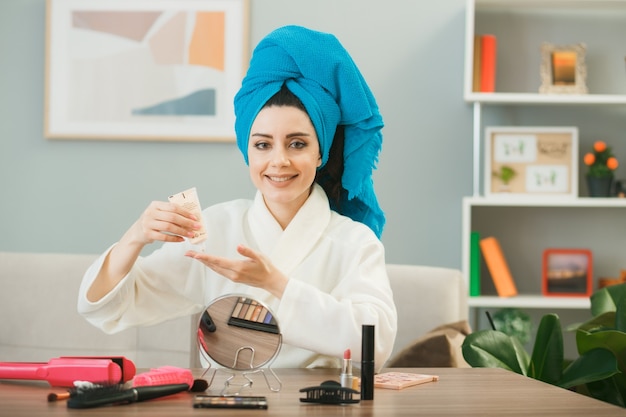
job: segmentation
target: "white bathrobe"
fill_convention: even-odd
[[[272,367],[289,367],[338,366],[345,350],[349,348],[357,366],[361,355],[361,324],[374,324],[376,332],[375,357],[376,369],[382,367],[392,351],[396,333],[397,315],[386,271],[383,245],[368,227],[330,210],[328,200],[322,188],[316,185],[311,195],[284,231],[265,206],[262,195],[258,192],[254,200],[237,200],[212,206],[202,211],[208,236],[201,249],[208,253],[233,259],[242,257],[236,251],[237,244],[244,244],[262,253],[290,279],[280,300],[262,289],[234,283],[211,270],[198,261],[184,256],[187,250],[200,248],[189,243],[166,243],[148,256],[139,258],[127,276],[106,296],[94,303],[87,301],[86,293],[102,265],[106,252],[86,272],[79,291],[78,310],[87,320],[107,333],[114,333],[133,326],[150,325],[173,318],[200,312],[215,298],[228,294],[243,294],[263,302],[273,311],[283,336],[283,345]]]

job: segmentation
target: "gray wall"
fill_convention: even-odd
[[[383,236],[388,262],[436,265],[461,268],[461,197],[471,194],[471,108],[462,99],[465,0],[444,0],[436,2],[361,0],[251,0],[250,43],[253,47],[269,31],[286,24],[299,24],[336,34],[350,52],[374,91],[385,120],[383,152],[374,179],[380,202],[389,220]],[[45,53],[45,0],[1,0],[0,5],[0,187],[2,194],[0,209],[0,251],[100,253],[118,238],[150,202],[191,186],[197,186],[203,206],[234,198],[252,197],[254,190],[239,152],[233,143],[174,143],[78,140],[47,140],[43,136]]]

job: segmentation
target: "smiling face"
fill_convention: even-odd
[[[309,196],[315,177],[317,168],[322,164],[318,140],[315,130],[308,116],[304,111],[292,106],[273,106],[262,108],[251,127],[248,149],[249,168],[252,181],[264,196],[265,204],[284,229]]]

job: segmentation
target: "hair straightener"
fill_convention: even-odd
[[[112,384],[123,383],[132,379],[136,372],[135,364],[125,357],[60,357],[51,359],[47,363],[27,362],[0,362],[0,379],[46,380],[51,386],[64,387],[73,387],[75,381],[85,381],[104,384]]]

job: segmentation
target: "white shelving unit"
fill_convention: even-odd
[[[496,296],[469,297],[468,304],[469,307],[489,307],[502,308],[506,307],[525,308],[558,309],[586,309],[590,308],[590,302],[588,298],[568,297],[546,297],[526,295],[522,295],[510,298],[504,298]]]
[[[513,213],[522,213],[521,219],[530,219],[533,214],[542,218],[557,218],[555,210],[570,213],[555,227],[554,232],[541,230],[544,238],[569,231],[572,245],[581,245],[580,236],[570,230],[579,227],[577,223],[572,224],[571,212],[587,218],[599,210],[601,217],[615,218],[616,224],[621,215],[626,220],[626,199],[608,198],[538,198],[483,197],[481,192],[484,121],[486,107],[544,106],[569,109],[573,106],[588,106],[604,109],[626,108],[626,74],[624,64],[623,40],[626,36],[626,0],[467,0],[464,87],[464,100],[473,105],[473,195],[463,199],[462,217],[462,267],[465,279],[469,286],[470,235],[474,227],[484,227],[493,233],[498,227],[497,222],[486,221],[485,217],[493,216],[498,210]],[[596,43],[588,50],[587,59],[588,65],[600,59],[604,62],[621,52],[621,82],[618,73],[608,73],[599,79],[593,79],[595,89],[590,88],[590,94],[539,94],[540,40],[558,44],[567,38],[567,31],[583,36],[597,33],[598,37],[606,36],[609,41]],[[545,297],[540,294],[541,278],[536,265],[528,278],[512,272],[517,284],[524,284],[523,278],[540,281],[529,285],[517,285],[523,289],[517,297],[503,298],[493,295],[484,295],[467,298],[470,308],[507,307],[553,309],[588,309],[590,305],[588,297]],[[488,33],[494,33],[498,40],[498,59],[496,93],[472,93],[473,44],[474,33]],[[522,239],[530,239],[528,227],[515,226]],[[609,233],[610,238],[620,240],[620,229],[613,236],[607,226],[597,233]],[[533,79],[519,82],[514,78],[531,74]],[[604,34],[601,30],[619,27],[619,21],[624,28]],[[524,270],[522,261],[517,261],[517,271]],[[530,65],[517,70],[517,74],[510,68],[521,67],[521,63]],[[507,230],[500,224],[501,236],[506,236]],[[527,53],[511,53],[511,49],[523,50]],[[504,57],[506,68],[501,67],[501,53]],[[542,248],[533,248],[535,258]],[[501,76],[509,77],[502,83],[498,83]],[[537,50],[536,56],[528,54],[529,50]],[[626,248],[626,235],[620,243]],[[518,254],[505,254],[508,260]],[[480,220],[481,210],[487,214]],[[572,120],[570,125],[576,125],[578,120]],[[500,25],[502,32],[496,32]]]

